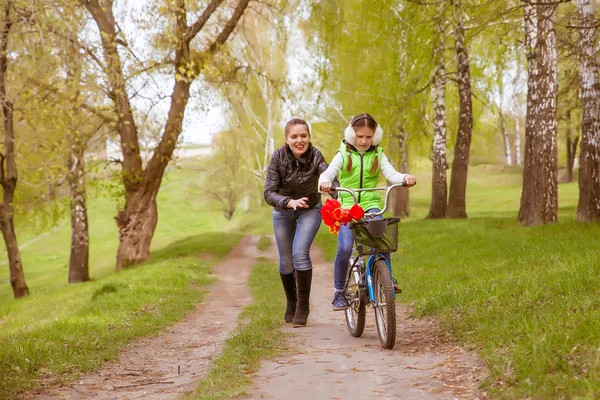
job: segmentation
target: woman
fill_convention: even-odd
[[[287,122],[285,128],[285,136],[286,144],[275,150],[268,168],[264,191],[264,196],[267,203],[273,207],[273,225],[279,256],[279,270],[287,301],[287,306],[284,317],[287,323],[291,322],[294,327],[305,326],[309,313],[309,301],[312,277],[312,265],[309,252],[312,243],[321,223],[321,196],[318,192],[318,177],[328,166],[322,154],[310,142],[310,133],[308,125],[304,120],[295,118]]]

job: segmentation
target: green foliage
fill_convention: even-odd
[[[95,290],[92,296],[92,300],[94,300],[97,298],[106,294],[112,293],[116,293],[121,285],[118,285],[112,282],[110,282],[105,284],[99,288]]]
[[[328,153],[338,146],[351,116],[367,111],[377,119],[387,133],[384,138],[384,146],[391,147],[392,135],[403,129],[411,134],[409,139],[416,150],[430,125],[425,118],[429,101],[426,88],[431,77],[432,67],[430,60],[433,54],[434,38],[431,26],[423,23],[427,9],[407,5],[398,6],[397,2],[340,0],[315,3],[304,32],[317,32],[310,36],[309,45],[322,56],[321,74],[318,78],[325,93],[322,97],[325,119],[330,122],[336,141],[326,144],[323,152]]]

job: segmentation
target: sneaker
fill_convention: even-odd
[[[343,292],[336,292],[335,291],[334,296],[332,303],[332,307],[334,311],[338,311],[345,310],[348,308],[348,304],[345,297],[345,293]]]
[[[397,280],[394,278],[392,278],[394,291],[397,295],[398,294],[402,293],[402,290],[399,288]]]

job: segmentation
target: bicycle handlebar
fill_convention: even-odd
[[[373,188],[351,189],[341,187],[333,188],[331,189],[340,192],[346,192],[350,194],[355,204],[358,204],[356,194],[360,192],[373,191],[385,191],[385,198],[382,210],[378,212],[365,214],[365,216],[372,217],[383,215],[387,209],[389,194],[392,188],[404,186],[404,183],[400,183],[398,184],[394,184],[389,186]]]

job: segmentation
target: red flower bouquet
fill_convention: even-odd
[[[321,210],[322,218],[326,226],[328,226],[331,233],[337,234],[342,224],[346,225],[353,220],[359,220],[363,218],[364,214],[362,207],[357,204],[353,205],[349,210],[341,207],[341,203],[339,201],[332,199],[327,199]]]

